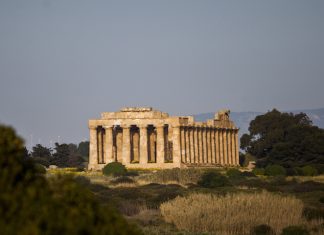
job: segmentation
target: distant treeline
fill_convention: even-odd
[[[68,144],[64,143],[60,144],[55,142],[55,147],[52,149],[38,144],[33,147],[31,152],[26,151],[25,155],[32,158],[36,162],[47,167],[51,165],[55,165],[59,167],[69,167],[84,168],[88,161],[89,151],[89,141],[83,141],[77,145],[72,143]]]

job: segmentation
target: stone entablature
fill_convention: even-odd
[[[90,138],[90,144],[89,169],[93,169],[97,170],[102,168],[108,163],[116,161],[121,162],[129,168],[168,168],[194,166],[234,166],[239,165],[238,129],[229,118],[229,110],[222,110],[216,114],[214,119],[203,122],[195,122],[193,116],[172,116],[154,109],[145,107],[138,107],[134,108],[124,108],[117,112],[105,112],[101,114],[101,119],[93,120],[89,120]]]

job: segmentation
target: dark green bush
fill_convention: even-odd
[[[324,209],[320,208],[317,208],[307,207],[305,208],[304,208],[303,212],[303,216],[308,220],[312,220],[317,219],[315,220],[324,219]]]
[[[319,200],[319,202],[323,203],[324,205],[324,197],[321,197]]]
[[[46,170],[45,166],[44,166],[40,164],[36,163],[34,166],[37,172],[41,174],[46,174]]]
[[[214,171],[211,171],[204,173],[201,178],[198,182],[198,185],[204,187],[209,188],[213,188],[220,187],[229,186],[230,184],[227,178],[219,173]]]
[[[263,224],[261,225],[255,226],[252,230],[250,234],[253,235],[275,235],[275,233],[273,229],[268,225]]]
[[[255,168],[252,170],[252,174],[253,173],[256,175],[264,175],[265,173],[265,172],[264,168]]]
[[[118,213],[112,207],[101,205],[87,188],[79,184],[70,176],[55,176],[47,178],[40,174],[33,162],[23,157],[23,142],[15,133],[12,128],[0,126],[0,221],[1,235],[8,235],[17,234],[21,235],[40,234],[53,235],[62,234],[82,234],[92,235],[117,234],[115,235],[142,234],[138,229],[131,225]]]
[[[311,166],[305,166],[301,168],[302,170],[302,174],[305,176],[314,176],[318,175],[318,173],[317,169]]]
[[[113,176],[115,177],[124,175],[127,171],[125,166],[118,162],[114,162],[107,164],[102,170],[103,174],[107,176]]]
[[[285,228],[282,231],[281,235],[308,235],[310,234],[307,229],[301,226],[289,226]]]
[[[256,177],[256,176],[253,172],[245,171],[243,172],[241,172],[241,176],[246,177]]]
[[[239,178],[241,177],[241,173],[238,169],[234,168],[230,168],[232,169],[227,170],[226,175],[231,178]]]
[[[126,176],[123,176],[119,177],[111,181],[111,183],[116,185],[116,184],[131,183],[129,184],[134,183],[134,180]]]
[[[285,168],[279,165],[270,165],[265,168],[265,175],[270,176],[284,176],[286,175],[286,171]]]

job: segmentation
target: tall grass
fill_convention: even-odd
[[[140,181],[144,181],[153,183],[168,184],[170,183],[183,184],[183,185],[191,183],[197,183],[201,176],[205,171],[204,169],[183,169],[176,168],[172,169],[169,169],[159,170],[155,172],[150,174],[142,175],[139,178]]]
[[[297,225],[303,223],[302,215],[303,207],[303,203],[299,200],[292,197],[277,195],[264,191],[260,193],[249,194],[245,193],[231,194],[224,196],[217,196],[209,194],[193,194],[186,197],[178,197],[173,200],[163,203],[160,207],[161,213],[166,222],[173,223],[180,229],[191,232],[204,232],[227,235],[236,235],[249,234],[252,228],[257,225],[266,224],[272,227],[278,233],[285,227],[289,225]]]

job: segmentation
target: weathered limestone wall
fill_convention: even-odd
[[[96,170],[102,169],[108,163],[116,161],[121,162],[129,168],[169,168],[199,166],[203,167],[210,166],[235,166],[239,164],[238,159],[238,130],[229,118],[229,111],[225,110],[218,112],[213,120],[207,120],[207,122],[195,122],[193,117],[189,116],[183,117],[171,117],[167,114],[150,108],[125,108],[118,112],[102,113],[101,119],[95,120],[89,120],[90,138],[90,149],[89,164],[88,168]]]

